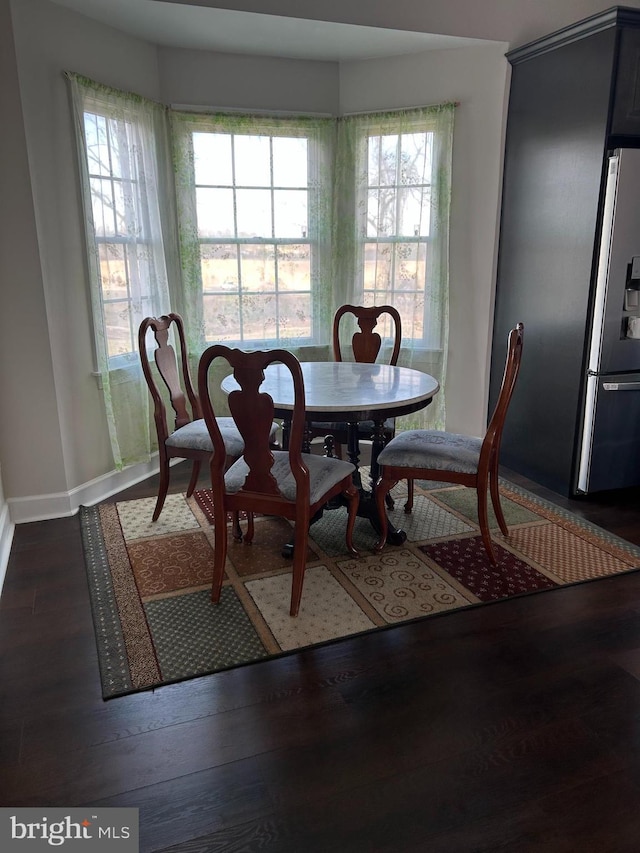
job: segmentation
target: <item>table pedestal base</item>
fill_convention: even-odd
[[[368,520],[378,535],[380,532],[380,522],[374,495],[372,493],[361,491],[360,496],[360,500],[357,515]],[[398,546],[404,544],[407,538],[407,534],[403,529],[395,528],[387,515],[387,543]]]
[[[370,491],[363,487],[359,463],[360,455],[358,422],[347,422],[347,457],[354,466],[353,481],[360,493],[360,497],[357,516],[368,519],[377,534],[380,534],[380,522],[375,499],[374,491],[379,472],[377,458],[384,445],[384,421],[375,420],[371,436],[372,441],[370,475]],[[407,538],[406,532],[400,528],[396,528],[387,516],[387,544],[398,546],[403,545]],[[322,517],[324,509],[331,510],[346,505],[344,500],[340,495],[333,499],[311,519],[311,525]],[[324,447],[325,455],[333,458],[335,444],[333,436],[329,434],[325,436]],[[283,425],[283,445],[287,450],[290,424],[286,421]],[[292,557],[294,545],[290,542],[283,547],[281,554],[285,557]],[[307,453],[311,452],[310,440],[307,432],[303,449]],[[388,493],[386,501],[388,507],[393,509],[393,500]]]
[[[368,519],[376,533],[380,534],[380,522],[374,495],[361,489],[357,516]],[[387,544],[399,546],[403,545],[408,537],[403,529],[395,528],[387,516]],[[310,526],[322,518],[324,511],[331,511],[347,505],[344,500],[339,496],[326,504],[311,520]],[[293,556],[294,545],[292,541],[284,545],[281,553],[283,557],[289,558]]]

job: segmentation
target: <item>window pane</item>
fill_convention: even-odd
[[[311,294],[287,294],[279,296],[280,335],[295,337],[300,336],[306,337],[311,335]]]
[[[193,138],[195,181],[197,185],[231,186],[233,182],[232,175],[232,154],[231,135],[214,133],[194,133]]]
[[[196,202],[198,231],[199,237],[234,237],[234,231],[233,191],[229,189],[218,189],[196,188]]]
[[[110,159],[109,164],[111,176],[132,178],[130,173],[129,158],[137,147],[133,138],[133,129],[130,124],[110,119],[106,123],[106,134],[108,138]]]
[[[90,181],[93,222],[96,236],[100,237],[112,235],[116,233],[114,204],[113,195],[113,183],[109,180],[103,180],[93,177]]]
[[[401,160],[400,183],[407,184],[416,184],[429,183],[431,179],[431,142],[432,134],[422,133],[401,135]]]
[[[222,292],[237,291],[238,285],[238,273],[237,246],[233,244],[201,244],[201,270],[203,290],[207,292]]]
[[[308,187],[308,142],[306,138],[273,138],[273,156],[274,186],[283,187]]]
[[[395,264],[394,288],[395,292],[413,290],[424,291],[426,276],[426,260],[427,246],[423,243],[398,243],[395,248],[396,259]]]
[[[396,233],[396,210],[397,198],[395,188],[389,187],[369,191],[367,219],[367,237],[392,236]]]
[[[263,341],[276,339],[278,335],[277,314],[277,303],[275,295],[271,293],[253,293],[242,296],[242,302],[243,340]]]
[[[392,273],[392,244],[385,244],[367,243],[364,248],[364,289],[376,292],[380,291],[383,295],[389,293],[391,289]]]
[[[406,335],[403,324],[403,338],[424,339],[424,292],[412,292],[406,293],[398,292],[394,297],[394,304],[403,318],[412,318],[411,326]],[[439,345],[439,340],[432,340],[431,345]]]
[[[123,244],[111,243],[102,243],[98,245],[99,253],[99,258],[102,294],[104,299],[122,299],[128,297],[127,278],[127,268]]]
[[[237,186],[254,187],[271,186],[271,169],[270,138],[262,136],[252,136],[236,135],[234,139],[235,145],[235,180]]]
[[[237,236],[242,237],[272,237],[271,194],[270,190],[245,190],[236,191],[237,217]]]
[[[139,229],[141,225],[140,219],[137,214],[134,204],[130,185],[126,185],[119,181],[113,181],[113,188],[114,210],[116,226],[116,233],[120,235],[125,235],[134,236],[139,233]]]
[[[431,192],[430,188],[418,187],[408,187],[399,190],[400,216],[400,226],[398,232],[399,236],[429,236],[430,222]]]
[[[101,175],[105,176],[110,174],[110,163],[109,150],[107,145],[106,130],[106,121],[104,117],[89,113],[85,113],[84,118],[84,122],[88,163],[88,170],[91,175]]]
[[[424,292],[426,277],[426,261],[427,247],[425,243],[412,242],[406,243],[365,244],[365,272],[364,285],[365,291],[375,294],[379,301],[389,301],[396,305],[397,293],[412,291]]]
[[[281,246],[277,247],[278,271],[278,279],[279,291],[311,291],[311,253],[309,244]]]
[[[393,185],[397,181],[397,162],[398,134],[384,136],[375,136],[369,137],[369,146],[368,150],[369,160],[368,166],[369,170],[369,186],[376,186]]]
[[[274,190],[274,220],[275,236],[282,238],[306,238],[308,231],[308,223],[307,200],[308,194],[306,190]]]
[[[210,296],[204,295],[203,306],[205,333],[206,340],[220,342],[240,340],[239,300],[237,296],[227,295],[220,295]]]
[[[134,347],[131,335],[129,302],[104,303],[104,316],[107,339],[108,356],[112,357],[132,352]]]
[[[275,254],[275,247],[271,245],[244,245],[240,247],[242,292],[258,292],[275,291],[276,285]]]

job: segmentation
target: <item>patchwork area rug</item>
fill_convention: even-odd
[[[257,517],[254,542],[250,546],[230,539],[225,581],[219,606],[210,604],[213,535],[211,493],[199,490],[188,500],[183,494],[169,495],[158,523],[150,522],[156,497],[80,508],[81,525],[98,652],[103,695],[106,699],[210,673],[344,637],[472,605],[627,571],[640,566],[640,549],[505,481],[500,487],[510,536],[503,538],[492,516],[492,532],[500,562],[496,568],[490,565],[479,534],[475,492],[464,487],[416,482],[413,514],[403,514],[405,487],[400,483],[392,493],[397,505],[390,515],[393,523],[407,532],[407,543],[374,553],[375,533],[367,520],[357,519],[355,542],[361,558],[351,558],[344,545],[346,509],[329,510],[312,527],[299,617],[290,618],[291,560],[282,556],[283,545],[291,540],[292,527],[285,519]]]

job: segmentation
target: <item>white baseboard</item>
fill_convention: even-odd
[[[9,506],[5,504],[0,513],[0,591],[2,588],[7,568],[12,543],[15,524],[10,520]]]
[[[74,515],[81,505],[89,506],[104,500],[158,472],[158,462],[156,456],[150,462],[128,467],[121,471],[111,471],[68,492],[64,492],[26,497],[8,499],[7,503],[11,524],[18,524]]]

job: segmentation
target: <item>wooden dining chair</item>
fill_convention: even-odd
[[[401,319],[399,313],[393,306],[387,305],[366,307],[346,304],[338,308],[333,318],[332,343],[334,360],[340,362],[346,358],[341,342],[344,326],[349,317],[357,323],[358,329],[353,334],[350,340],[353,360],[363,363],[375,363],[381,350],[382,337],[375,329],[381,316],[388,315],[393,325],[392,339],[393,345],[388,364],[396,366],[400,350],[402,333]],[[347,443],[348,437],[347,424],[343,422],[310,422],[307,427],[309,438],[332,436],[329,445],[337,457],[342,458],[342,445]],[[370,440],[374,426],[373,421],[364,421],[358,424],[358,439]],[[395,420],[391,418],[385,421],[384,428],[385,442],[394,436],[395,429]]]
[[[191,496],[197,484],[202,462],[208,461],[213,449],[208,429],[201,415],[199,400],[193,388],[188,362],[183,320],[179,314],[171,313],[158,317],[147,317],[140,324],[138,334],[139,352],[142,368],[153,402],[160,465],[159,470],[160,479],[157,499],[152,518],[156,522],[162,510],[168,490],[170,478],[170,460],[174,458],[189,459],[193,461],[192,472],[186,495]],[[224,448],[227,464],[241,456],[245,445],[231,417],[220,417],[219,425],[224,441]],[[176,417],[172,428],[169,423],[167,409],[158,379],[166,386],[170,404]],[[151,342],[150,329],[155,340],[154,358],[156,371],[151,368],[148,346]],[[179,362],[174,348],[170,341],[170,334],[173,329],[180,351]],[[276,447],[278,424],[274,423],[269,436]]]
[[[375,488],[376,503],[381,523],[380,537],[374,548],[379,551],[385,546],[387,534],[387,520],[384,511],[385,496],[394,485],[403,478],[431,480],[460,484],[476,489],[479,524],[484,545],[492,564],[496,566],[497,561],[489,530],[487,492],[490,492],[493,507],[501,532],[508,536],[508,529],[500,502],[498,473],[500,444],[506,416],[520,367],[522,355],[524,326],[520,322],[509,332],[507,355],[500,393],[484,438],[475,437],[434,430],[411,430],[399,433],[387,444],[378,457],[380,475]],[[411,512],[413,502],[407,502],[406,511]]]
[[[302,370],[296,356],[285,350],[247,352],[215,344],[205,350],[200,359],[198,374],[198,387],[203,416],[210,433],[214,450],[210,463],[215,542],[212,593],[212,602],[219,602],[227,552],[227,514],[247,511],[249,522],[244,541],[250,545],[254,534],[253,513],[281,516],[295,522],[290,615],[295,617],[299,612],[307,554],[309,525],[312,518],[330,498],[342,495],[348,506],[346,541],[349,554],[359,556],[353,545],[353,532],[360,494],[353,484],[354,465],[342,460],[302,452],[305,423],[305,402]],[[210,399],[208,375],[211,364],[219,358],[226,359],[240,388],[229,393],[228,405],[245,447],[244,455],[225,472],[223,461],[224,439]],[[270,426],[274,415],[273,398],[260,390],[266,366],[276,362],[282,363],[292,374],[294,401],[289,449],[285,451],[273,450],[269,445]]]

